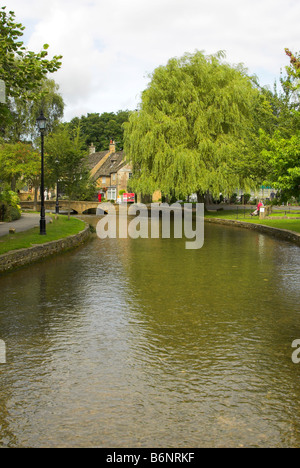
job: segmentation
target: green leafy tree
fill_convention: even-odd
[[[286,67],[286,76],[281,77],[282,92],[274,97],[277,98],[276,114],[277,124],[274,132],[270,134],[262,130],[260,131],[261,152],[266,170],[265,181],[281,192],[283,197],[287,199],[293,196],[299,199],[300,191],[300,101],[299,97],[300,83],[300,55],[292,53],[289,49],[285,49],[286,54],[290,59],[290,65]]]
[[[34,188],[35,200],[35,210],[37,207],[37,193],[40,185],[41,163],[40,153],[34,149],[31,144],[18,142],[19,143],[2,143],[0,146],[0,186],[3,190],[6,187],[10,187],[12,191],[16,191],[19,188],[24,187],[25,184],[32,186]]]
[[[89,172],[85,158],[86,154],[80,132],[80,127],[77,127],[74,131],[70,133],[67,127],[62,127],[56,132],[46,137],[45,142],[45,162],[47,173],[47,182],[49,186],[54,186],[58,180],[63,185],[65,194],[68,196],[69,200],[85,199],[91,197],[95,194],[95,187],[89,176]]]
[[[11,188],[14,192],[16,190],[17,184],[20,179],[24,179],[25,173],[27,177],[30,172],[32,164],[33,159],[38,158],[37,154],[34,150],[31,144],[27,144],[19,142],[17,143],[2,143],[0,146],[0,179],[2,183],[7,183]]]
[[[283,138],[280,132],[278,130],[273,137],[269,137],[263,132],[261,132],[261,138],[263,141],[264,148],[262,154],[266,162],[268,169],[268,183],[283,193],[286,199],[293,197],[293,196],[298,199],[300,196],[300,132],[298,132],[289,139]]]
[[[188,54],[179,59],[171,59],[166,66],[161,66],[154,71],[150,84],[143,94],[139,111],[132,113],[129,122],[125,125],[125,152],[128,160],[133,163],[134,175],[130,187],[146,195],[160,189],[165,194],[174,194],[178,197],[186,196],[197,191],[199,199],[208,191],[218,197],[220,192],[231,194],[238,187],[247,187],[252,183],[251,178],[244,170],[247,162],[256,150],[255,143],[256,126],[254,112],[257,107],[262,108],[261,94],[248,76],[243,66],[231,66],[223,62],[224,53],[220,52],[211,56],[206,56],[200,52]]]
[[[286,67],[287,74],[292,80],[297,81],[300,79],[300,57],[299,53],[292,53],[287,47],[285,50],[286,55],[290,58],[290,65]],[[293,90],[298,90],[298,86],[292,86]]]
[[[64,110],[64,104],[62,96],[59,93],[59,86],[52,80],[45,78],[42,81],[39,87],[38,97],[34,99],[26,99],[22,97],[9,98],[8,106],[11,112],[11,124],[7,127],[5,135],[6,138],[11,141],[29,140],[34,141],[38,136],[39,132],[36,125],[36,118],[39,114],[41,109],[43,109],[44,114],[47,119],[47,130],[51,133],[57,128],[63,116]]]
[[[10,222],[19,219],[21,216],[21,208],[19,204],[20,202],[18,195],[14,192],[9,190],[5,190],[4,192],[0,193],[0,220],[3,221]]]
[[[94,113],[89,114],[80,118],[75,118],[68,124],[71,129],[74,129],[79,123],[81,130],[81,134],[85,141],[87,147],[93,143],[95,146],[97,151],[103,151],[108,150],[109,141],[112,137],[117,143],[117,149],[123,149],[124,143],[124,133],[123,124],[129,120],[129,111],[120,111],[116,113],[108,113],[106,112],[102,114]]]
[[[55,73],[61,66],[61,56],[55,56],[50,60],[47,58],[49,45],[45,43],[41,52],[37,53],[27,50],[21,38],[23,37],[25,27],[16,21],[15,13],[11,11],[7,12],[5,6],[0,9],[0,79],[4,80],[6,87],[6,92],[8,97],[20,98],[32,100],[37,98],[41,93],[40,84],[44,80],[48,73]],[[0,106],[0,124],[2,128],[6,126],[8,121],[8,114],[6,106],[2,104]]]
[[[23,182],[30,186],[34,189],[34,210],[38,209],[37,205],[37,201],[38,191],[40,187],[41,181],[41,153],[32,147],[32,150],[29,152],[26,163],[23,168],[22,181]]]

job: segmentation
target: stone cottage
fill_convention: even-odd
[[[118,201],[120,191],[128,192],[128,182],[132,176],[132,166],[126,162],[124,151],[116,152],[115,142],[111,139],[109,147],[109,151],[96,152],[93,143],[90,147],[88,162],[89,168],[91,171],[91,176],[97,183],[97,189],[106,200],[111,200]]]

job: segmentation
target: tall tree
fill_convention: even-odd
[[[95,188],[93,182],[90,180],[88,167],[85,159],[86,153],[80,133],[80,127],[78,127],[69,134],[68,127],[63,127],[54,133],[46,137],[45,142],[45,164],[47,172],[47,180],[48,184],[54,186],[58,179],[64,188],[64,191],[70,200],[86,199],[95,194]]]
[[[293,196],[299,199],[300,193],[300,84],[299,80],[300,76],[300,58],[299,54],[292,53],[289,49],[285,49],[286,54],[290,59],[290,65],[286,66],[286,76],[281,77],[282,92],[277,97],[277,126],[273,134],[268,134],[261,129],[260,136],[261,146],[262,150],[261,153],[267,169],[266,182],[272,185],[281,192],[282,197],[287,200]]]
[[[146,194],[160,189],[164,194],[174,193],[178,197],[197,192],[200,196],[208,191],[218,196],[220,192],[232,192],[236,187],[249,186],[252,177],[244,173],[240,161],[246,161],[256,149],[254,144],[255,120],[253,112],[258,106],[262,106],[260,93],[249,77],[243,65],[231,66],[223,62],[225,54],[221,52],[207,57],[201,51],[194,54],[187,54],[179,59],[171,59],[166,66],[161,66],[154,71],[149,87],[144,91],[139,111],[132,113],[129,122],[125,126],[125,151],[128,159],[134,164],[134,176],[131,184],[133,189]]]
[[[44,44],[41,52],[35,53],[26,49],[24,43],[21,39],[24,33],[24,26],[16,21],[15,13],[10,10],[7,14],[5,6],[0,9],[0,79],[4,80],[6,87],[7,96],[16,98],[20,97],[31,100],[36,99],[41,92],[40,85],[48,73],[55,73],[61,66],[61,60],[62,56],[54,56],[51,60],[47,59],[49,44]],[[6,106],[0,103],[0,125],[3,129],[8,121],[8,115]]]
[[[29,140],[33,141],[40,135],[36,124],[36,118],[39,114],[41,109],[43,109],[44,114],[47,119],[47,129],[51,134],[59,124],[64,112],[64,104],[62,96],[59,93],[59,86],[52,80],[45,78],[42,81],[39,87],[38,97],[34,99],[25,99],[22,97],[9,98],[8,106],[11,112],[11,124],[6,128],[5,136],[11,141]]]
[[[262,150],[262,154],[265,159],[268,168],[267,183],[272,184],[272,186],[282,192],[282,198],[288,201],[291,197],[300,198],[300,131],[296,132],[292,137],[287,139],[282,137],[278,130],[272,137],[267,136],[265,132],[261,132],[261,138],[264,149]]]
[[[100,115],[99,113],[91,113],[86,116],[82,116],[81,118],[75,118],[69,123],[70,129],[75,128],[79,123],[81,128],[81,135],[85,140],[87,146],[90,146],[92,142],[95,146],[97,151],[103,151],[107,150],[110,139],[113,138],[117,143],[117,147],[119,150],[123,149],[124,144],[123,139],[124,130],[122,125],[129,120],[129,111],[119,111],[116,113],[108,113],[106,112]]]
[[[40,171],[40,158],[39,153],[35,151],[31,144],[21,143],[22,142],[14,143],[6,143],[2,142],[0,145],[0,176],[2,183],[7,183],[14,192],[19,181],[28,182],[32,185],[34,185],[33,180]]]

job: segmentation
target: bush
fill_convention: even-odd
[[[257,205],[258,201],[256,198],[252,200],[250,200],[249,204],[255,206]]]
[[[11,206],[8,206],[7,213],[6,215],[7,221],[13,221],[17,220],[21,218],[21,211],[19,208]]]
[[[244,204],[248,204],[249,200],[250,202],[251,194],[247,193],[245,194],[244,195]]]
[[[237,200],[237,193],[235,193],[231,196],[230,200],[230,204],[235,204]]]
[[[280,203],[279,199],[275,198],[271,201],[271,205],[274,206],[276,206],[280,204]]]
[[[21,218],[21,208],[19,204],[20,200],[18,196],[15,192],[11,191],[4,191],[4,192],[0,194],[0,198],[1,214],[2,221],[9,222],[14,221]]]

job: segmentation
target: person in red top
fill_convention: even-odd
[[[262,202],[263,201],[260,201],[257,206],[258,215],[260,211],[260,208],[264,206]]]
[[[263,207],[264,206],[261,200],[260,200],[255,211],[252,214],[251,212],[251,216],[258,216],[260,212],[261,207]]]

